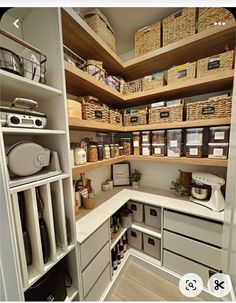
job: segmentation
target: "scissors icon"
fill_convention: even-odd
[[[220,289],[218,288],[224,289],[223,285],[225,281],[221,281],[221,283],[219,280],[215,280],[214,283],[215,284],[214,288],[216,291]]]

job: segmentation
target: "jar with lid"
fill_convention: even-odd
[[[108,144],[105,144],[104,147],[103,151],[103,155],[104,159],[110,159],[110,148]]]
[[[152,131],[152,144],[165,144],[165,130],[155,130],[157,131]]]
[[[186,143],[191,145],[192,144],[202,144],[203,142],[203,128],[190,128],[186,130]]]
[[[151,145],[149,144],[142,144],[142,155],[145,156],[150,156],[151,154]]]
[[[123,154],[126,155],[131,155],[131,138],[121,138],[120,141],[121,139],[121,144],[123,147]]]
[[[182,129],[174,129],[172,130],[168,130],[167,133],[167,156],[172,157],[179,157],[181,156],[182,148]]]
[[[124,155],[124,151],[123,153],[124,149],[123,146],[119,146],[119,156],[123,156]]]
[[[88,162],[97,162],[98,160],[98,152],[97,145],[89,145],[88,152]]]
[[[114,158],[115,156],[115,144],[110,144],[110,158]]]
[[[229,131],[230,127],[228,126],[219,126],[215,127],[211,127],[209,128],[210,132],[210,138],[209,142],[214,143],[228,143],[229,141]]]
[[[133,139],[133,155],[138,156],[136,155],[140,155],[140,132],[134,132],[132,133]]]
[[[87,161],[87,156],[86,152],[83,148],[79,147],[78,147],[74,149],[74,155],[75,165],[82,165],[86,163]]]
[[[142,144],[150,144],[151,143],[150,140],[151,136],[150,138],[150,131],[143,131],[142,134]]]
[[[99,143],[98,144],[98,161],[104,160],[103,159],[103,144]]]
[[[115,144],[114,151],[114,157],[119,157],[119,144]]]
[[[186,143],[186,157],[191,158],[201,158],[202,156],[202,152],[203,144],[201,143]]]
[[[229,143],[209,143],[208,146],[208,158],[221,159],[227,159],[228,157],[228,153]]]
[[[152,144],[152,155],[157,157],[161,157],[165,156],[165,146],[166,148],[165,144]]]

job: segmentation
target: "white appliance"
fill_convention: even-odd
[[[192,172],[192,178],[195,183],[200,184],[211,186],[211,192],[210,197],[208,200],[204,200],[198,199],[194,196],[194,192],[192,192],[192,196],[190,198],[191,201],[200,204],[213,210],[214,211],[219,212],[225,209],[225,201],[221,191],[221,186],[225,185],[225,180],[222,178],[216,175],[210,173],[200,172]]]

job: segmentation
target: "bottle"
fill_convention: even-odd
[[[121,262],[121,254],[119,248],[119,244],[117,244],[116,247],[117,256],[117,260],[118,266]]]
[[[118,229],[117,223],[117,219],[116,215],[113,215],[113,232],[116,233]]]
[[[85,150],[82,148],[76,148],[74,151],[75,166],[76,165],[82,165],[86,163],[87,161],[87,156]]]
[[[112,235],[114,231],[113,222],[113,217],[111,217],[110,220],[110,234]]]
[[[123,242],[124,250],[124,254],[127,250],[127,243],[126,236],[124,233],[123,238]]]
[[[112,264],[113,270],[116,270],[118,266],[117,257],[116,249],[114,248],[113,247],[112,254]]]
[[[118,245],[120,253],[120,258],[122,259],[124,256],[124,248],[123,243],[121,238]]]
[[[103,154],[104,152],[104,159],[110,159],[110,148],[108,144],[104,145]]]

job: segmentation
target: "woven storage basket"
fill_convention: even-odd
[[[86,96],[84,97],[80,97],[80,101],[82,104],[82,118],[85,120],[92,120],[97,121],[104,122],[108,123],[109,119],[109,109],[107,105],[100,103],[98,99],[94,97],[90,96]]]
[[[162,74],[155,76],[155,78],[154,79],[144,78],[142,80],[142,89],[143,91],[156,88],[157,87],[164,86],[166,84],[165,79],[163,74]]]
[[[216,26],[215,23],[222,22],[229,23],[226,21],[231,21],[235,20],[233,16],[230,11],[224,8],[199,8],[198,21],[198,32],[200,32]]]
[[[233,68],[233,59],[234,51],[229,51],[224,53],[201,59],[197,61],[197,77],[203,77],[201,76],[211,75],[221,71],[225,71],[230,70]]]
[[[149,124],[160,123],[167,123],[183,121],[183,105],[181,104],[177,105],[167,106],[158,107],[149,109]]]
[[[96,202],[96,198],[94,197],[90,197],[92,198],[84,198],[82,199],[83,203],[83,207],[86,209],[90,209],[94,208]]]
[[[114,51],[116,51],[116,44],[115,35],[113,30],[110,24],[107,19],[101,12],[99,9],[95,9],[88,12],[84,15],[84,17],[87,23],[100,38]]]
[[[231,116],[232,98],[233,97],[225,97],[217,96],[219,97],[214,97],[209,99],[206,101],[201,101],[189,103],[187,105],[187,120],[196,120],[207,119],[218,118],[229,117]]]
[[[194,35],[196,31],[196,8],[184,8],[176,13],[169,16],[163,19],[163,46],[165,46],[189,36]]]
[[[157,49],[161,47],[161,22],[157,22],[149,26],[147,26],[139,30],[135,33],[135,56],[137,57],[145,54]]]
[[[122,127],[122,114],[117,110],[110,109],[109,112],[109,123],[115,125],[121,125]]]
[[[139,125],[143,125],[147,124],[147,115],[148,111],[146,107],[142,113],[124,113],[124,126]]]
[[[172,68],[168,70],[168,84],[172,84],[178,82],[180,82],[185,80],[194,79],[196,74],[196,62],[191,62],[193,63],[188,63],[181,65],[172,67]]]
[[[142,79],[139,79],[135,80],[128,82],[124,85],[124,89],[123,93],[126,95],[128,94],[142,91]]]
[[[87,60],[86,64],[83,70],[89,74],[90,75],[96,78],[96,79],[104,82],[105,80],[105,70],[103,68],[103,62],[99,61],[91,60]]]

